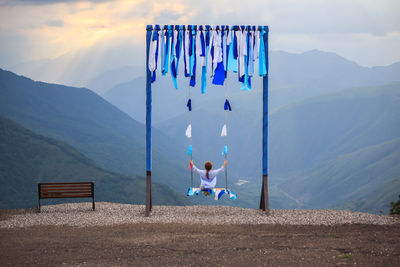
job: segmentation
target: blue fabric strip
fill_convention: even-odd
[[[161,38],[160,42],[161,42],[160,46],[161,52],[160,50],[161,56],[160,60],[161,68],[161,73],[163,73],[164,66],[165,64],[165,50],[164,46],[165,48],[164,38],[165,30],[161,30]]]
[[[224,55],[223,42],[221,42],[222,56],[222,62],[218,62],[217,65],[217,67],[214,74],[212,83],[216,85],[223,85],[224,83],[225,77],[224,60]],[[224,31],[221,31],[221,39],[223,39],[224,33]]]
[[[192,49],[191,62],[192,66],[191,71],[190,86],[195,87],[196,81],[196,44],[195,40],[197,29],[197,28],[195,25],[193,29],[192,27]]]
[[[227,98],[224,104],[224,110],[227,110],[232,111],[231,106],[228,100]]]
[[[259,60],[259,76],[265,76],[267,73],[266,67],[266,63],[265,40],[265,33],[264,28],[260,33],[260,41]]]
[[[234,55],[234,51],[236,51],[236,47],[234,47],[234,43],[233,42],[234,36],[236,36],[234,31],[232,30],[231,36],[232,40],[232,41],[229,46],[228,61],[228,68],[227,66],[228,71],[232,71],[236,73],[238,72],[238,64],[237,57],[235,60]]]
[[[208,25],[205,26],[206,30],[205,38],[206,50],[205,52],[206,58],[205,57],[206,62],[205,66],[202,67],[201,88],[201,93],[204,94],[206,93],[207,87],[207,73],[208,57],[207,57],[210,47],[209,48],[210,42],[210,26]]]
[[[165,56],[164,65],[162,69],[162,75],[165,76],[168,72],[169,61],[170,43],[171,33],[170,26],[168,26],[165,32],[166,37],[165,46]]]
[[[223,148],[222,155],[226,155],[228,151],[227,145],[226,144]]]
[[[241,90],[246,91],[250,91],[251,89],[251,79],[248,74],[248,66],[249,56],[245,56],[244,58],[245,58],[244,62],[245,66],[245,74],[243,77]],[[247,49],[247,55],[249,55],[250,46],[249,43],[250,32],[249,31],[246,37]]]
[[[187,106],[189,111],[192,111],[192,107],[191,102],[192,102],[190,98],[189,99],[186,106]]]

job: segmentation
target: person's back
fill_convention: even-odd
[[[225,160],[224,164],[220,168],[216,170],[212,170],[212,163],[208,160],[205,164],[205,170],[201,170],[196,167],[193,163],[193,161],[189,162],[192,166],[194,171],[200,175],[201,185],[199,186],[203,189],[210,189],[215,187],[217,182],[217,175],[224,170],[225,166],[227,165],[227,161]]]

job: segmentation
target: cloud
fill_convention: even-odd
[[[151,0],[118,0],[113,1],[101,0],[82,1],[76,0],[0,0],[0,18],[1,32],[7,32],[9,37],[14,35],[14,40],[27,40],[17,47],[26,46],[25,52],[29,49],[31,57],[56,57],[65,53],[102,43],[111,43],[127,41],[144,47],[145,37],[145,25],[150,24],[269,25],[271,49],[299,52],[314,49],[333,51],[345,56],[358,54],[356,61],[366,64],[383,64],[390,63],[390,54],[393,62],[400,59],[400,52],[392,47],[400,47],[398,35],[400,31],[400,22],[397,12],[400,8],[400,1],[396,0],[337,0],[333,1],[315,0],[245,0]],[[372,59],[362,61],[361,50],[366,58]],[[363,44],[359,50],[355,47]],[[7,38],[0,38],[7,43]],[[381,54],[376,53],[378,48]]]
[[[52,20],[48,20],[44,23],[46,26],[53,27],[64,27],[64,21],[61,19],[56,19]]]
[[[99,3],[108,2],[111,0],[5,0],[0,2],[0,5],[48,5],[60,3],[65,3],[82,2],[86,2]]]

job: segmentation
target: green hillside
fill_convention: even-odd
[[[0,208],[4,209],[33,207],[37,205],[37,183],[44,182],[94,181],[96,201],[105,201],[125,203],[145,204],[145,179],[141,177],[131,177],[107,171],[99,167],[92,161],[68,145],[60,141],[37,134],[7,119],[0,116]],[[167,186],[163,184],[153,183],[153,204],[174,205],[185,205],[190,203],[184,195],[175,193]],[[42,203],[55,203],[55,200],[49,200]],[[80,201],[72,199],[68,201]]]
[[[92,160],[102,168],[127,175],[145,175],[145,126],[131,118],[88,89],[36,82],[24,77],[16,75],[7,71],[0,70],[0,115],[6,117],[39,134],[60,140],[70,145]],[[182,184],[186,177],[186,148],[178,145],[177,141],[154,129],[153,134],[153,180],[171,185],[175,191],[185,193],[188,185]],[[164,176],[168,169],[168,177]]]
[[[393,140],[400,138],[400,83],[393,83],[388,85],[347,89],[311,98],[270,112],[269,119],[269,181],[272,195],[281,202],[271,202],[289,208],[298,200],[297,207],[320,208],[335,206],[359,198],[371,198],[382,190],[381,184],[370,182],[357,173],[368,168],[373,173],[377,171],[385,175],[379,175],[382,185],[398,176],[399,157],[393,156],[387,158]],[[261,111],[260,91],[256,89],[240,97],[236,95],[231,96],[233,111],[229,113],[230,118],[229,127],[230,171],[232,180],[245,179],[253,183],[259,183],[261,175]],[[223,141],[219,136],[223,118],[217,100],[209,105],[193,111],[193,140],[196,159],[203,159],[212,154],[218,161]],[[187,121],[187,116],[183,115],[155,126],[171,136],[183,136]],[[331,184],[325,185],[326,180],[332,179],[339,185],[349,176],[354,176],[353,182],[360,186],[348,188],[348,193],[340,195],[338,189]],[[380,204],[372,203],[364,210],[375,211]],[[377,165],[368,165],[373,155]],[[258,187],[252,192],[250,187],[248,193],[258,194]],[[341,159],[349,158],[346,166]],[[370,148],[378,149],[371,155]],[[293,193],[300,188],[301,193]],[[386,175],[390,170],[393,175]],[[361,161],[356,164],[355,158]],[[326,195],[327,199],[320,200]],[[208,131],[201,131],[207,127]]]
[[[400,157],[400,138],[381,144],[372,146],[344,155],[310,170],[290,177],[290,179],[279,186],[295,198],[300,200],[306,207],[321,208],[325,207],[342,206],[364,211],[377,212],[382,209],[387,213],[389,209],[389,204],[400,192],[400,165],[399,161]]]
[[[316,97],[307,100],[272,112],[270,116],[270,137],[271,171],[280,174],[307,169],[346,154],[374,145],[380,144],[400,137],[400,125],[398,121],[400,117],[400,83],[394,83],[389,85],[348,89],[337,92]]]

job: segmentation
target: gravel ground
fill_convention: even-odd
[[[60,226],[75,226],[80,227],[116,225],[146,223],[172,223],[195,224],[212,224],[216,225],[227,224],[270,224],[293,225],[331,225],[354,224],[385,225],[398,224],[400,219],[394,217],[381,215],[375,215],[366,213],[337,210],[271,210],[270,216],[266,216],[261,210],[222,206],[153,206],[151,217],[144,217],[144,205],[138,205],[98,202],[95,211],[91,211],[91,203],[74,203],[42,206],[41,213],[34,212],[33,208],[30,212],[12,212],[2,211],[0,222],[0,228],[14,228],[32,226],[43,226],[47,225]]]

